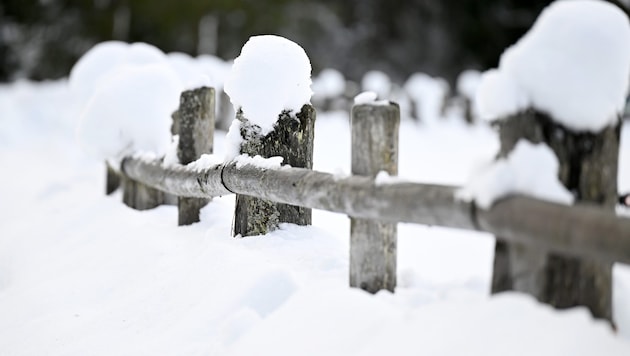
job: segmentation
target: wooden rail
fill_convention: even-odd
[[[584,204],[568,206],[538,200],[522,196],[513,196],[498,202],[489,210],[478,209],[474,204],[454,199],[456,187],[402,182],[378,184],[370,177],[353,176],[340,178],[331,174],[306,169],[285,167],[277,169],[269,169],[248,165],[238,168],[234,162],[213,166],[197,172],[183,166],[165,168],[159,160],[149,161],[138,158],[126,158],[121,165],[125,175],[152,187],[174,195],[185,197],[208,198],[235,193],[282,203],[346,214],[352,217],[371,219],[388,222],[405,222],[487,232],[511,241],[543,247],[551,251],[579,257],[594,258],[607,261],[630,263],[630,219],[617,216],[604,209]]]

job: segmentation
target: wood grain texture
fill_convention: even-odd
[[[400,121],[400,114],[398,105],[393,103],[388,105],[367,104],[353,106],[351,117],[351,169],[353,175],[375,177],[380,171],[384,171],[393,176],[398,174],[398,137]],[[350,285],[374,293],[382,289],[386,289],[393,292],[396,285],[396,270],[397,256],[396,252],[397,238],[397,224],[367,219],[351,218],[350,241]]]

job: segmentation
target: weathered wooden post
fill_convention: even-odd
[[[176,127],[179,137],[179,142],[177,152],[178,159],[181,165],[186,165],[200,158],[202,154],[210,154],[213,150],[213,144],[215,113],[215,93],[213,88],[202,87],[197,89],[185,91],[181,94],[179,110],[175,116],[178,118]],[[199,212],[209,201],[208,199],[198,198],[188,198],[178,197],[178,225],[188,225],[199,221]]]
[[[240,122],[240,133],[243,140],[240,147],[240,153],[252,156],[259,155],[265,158],[280,156],[284,158],[283,163],[295,167],[312,169],[313,159],[314,126],[316,114],[314,108],[309,104],[305,104],[299,113],[295,114],[285,111],[281,113],[273,131],[264,136],[260,132],[260,128],[247,120],[241,110],[237,114],[237,118]],[[312,221],[311,209],[279,203],[275,203],[265,200],[237,194],[233,230],[233,235],[250,236],[264,234],[273,230],[281,223],[291,223],[301,225],[310,225]]]
[[[548,116],[538,111],[530,110],[498,122],[500,130],[501,150],[500,155],[504,156],[508,154],[520,139],[526,139],[535,143],[544,142],[555,152],[560,164],[559,179],[567,189],[576,195],[576,201],[598,205],[613,210],[617,199],[617,176],[620,124],[604,128],[600,133],[574,132],[555,122]],[[595,317],[611,320],[612,264],[591,260],[572,258],[548,253],[543,250],[497,241],[495,252],[494,271],[492,289],[494,293],[506,290],[515,290],[529,293],[541,301],[559,308],[566,308],[578,305],[587,306]]]
[[[124,176],[122,177],[123,197],[123,203],[129,207],[138,210],[148,210],[162,205],[164,198],[164,193],[160,191]]]
[[[112,167],[110,163],[106,161],[106,195],[109,195],[115,192],[119,187],[121,182],[121,178],[119,173]]]
[[[351,121],[352,163],[352,175],[375,176],[381,171],[385,171],[391,175],[398,175],[398,140],[400,120],[400,113],[398,105],[392,102],[388,105],[372,104],[365,104],[355,105],[352,109]],[[374,293],[382,289],[394,291],[396,284],[396,263],[397,227],[396,223],[384,223],[370,220],[351,218],[350,257],[350,285]]]

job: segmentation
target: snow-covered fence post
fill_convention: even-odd
[[[263,136],[260,132],[260,128],[248,121],[243,115],[242,111],[237,112],[237,118],[240,122],[240,133],[243,140],[240,147],[240,153],[252,156],[259,155],[264,158],[279,156],[284,158],[283,163],[295,167],[312,169],[313,161],[313,153],[315,109],[309,104],[303,106],[301,111],[296,115],[290,112],[282,112],[273,131]],[[271,202],[263,199],[237,194],[233,228],[233,235],[249,236],[264,234],[273,230],[281,223],[291,223],[301,225],[310,225],[312,221],[311,209],[290,205]]]
[[[245,154],[253,157],[258,155],[264,158],[279,156],[283,158],[283,164],[301,168],[312,169],[315,111],[310,102],[311,94],[311,67],[309,58],[299,45],[278,35],[252,36],[243,47],[239,56],[235,60],[224,86],[224,90],[229,96],[236,110],[236,118],[231,125],[228,135],[234,146],[229,154],[233,156]],[[291,223],[301,225],[311,225],[311,209],[273,202],[244,195],[237,194],[235,212],[233,223],[233,236],[248,236],[265,234],[275,229],[281,223]]]
[[[202,154],[210,154],[213,150],[213,140],[215,120],[215,92],[213,88],[203,87],[192,90],[185,91],[181,94],[179,110],[177,112],[177,129],[179,137],[177,152],[178,162],[184,166],[200,158]],[[208,203],[208,199],[198,198],[190,198],[178,197],[178,225],[188,225],[199,221],[199,211]]]
[[[351,139],[352,145],[351,162],[353,175],[370,176],[375,177],[380,171],[384,171],[391,175],[398,175],[398,140],[400,120],[400,114],[398,105],[394,103],[383,104],[379,103],[367,103],[353,106],[351,116]],[[397,224],[355,218],[351,218],[350,257],[350,285],[374,293],[382,289],[386,289],[393,292],[396,285],[396,266]]]
[[[617,171],[620,131],[619,116],[625,104],[630,74],[630,23],[626,15],[615,6],[605,2],[585,1],[581,2],[556,2],[545,9],[528,34],[503,54],[498,69],[489,71],[482,77],[476,102],[482,116],[499,120],[501,147],[500,156],[505,157],[526,146],[522,140],[545,144],[540,148],[554,154],[552,165],[542,162],[524,162],[530,171],[539,170],[528,178],[522,178],[529,173],[521,168],[519,188],[522,192],[527,184],[546,174],[554,175],[558,187],[577,202],[598,205],[613,212],[617,199]],[[531,294],[539,300],[560,308],[582,305],[588,307],[594,316],[612,321],[612,264],[588,258],[575,258],[524,245],[497,241],[496,245],[492,291],[517,290]],[[543,184],[527,188],[532,194],[541,193],[544,198],[555,199]],[[509,180],[510,174],[504,174],[499,186]],[[479,223],[483,231],[485,222],[482,216]]]
[[[560,166],[559,179],[565,187],[576,195],[577,201],[601,205],[613,210],[617,199],[617,170],[620,128],[619,124],[607,127],[598,133],[578,132],[569,129],[557,123],[550,117],[537,111],[530,110],[499,122],[501,145],[501,155],[505,156],[513,149],[519,139],[526,139],[533,142],[543,142],[551,148],[558,158]],[[595,317],[611,320],[612,286],[612,264],[593,260],[581,259],[554,254],[549,254],[544,250],[498,241],[496,245],[493,282],[492,287],[493,293],[513,289],[531,294],[541,301],[559,308],[564,308],[580,305],[587,306]]]

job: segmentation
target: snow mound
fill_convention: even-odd
[[[512,194],[519,194],[528,195],[540,199],[565,204],[573,204],[574,196],[562,185],[558,178],[559,163],[553,151],[544,144],[534,144],[521,138],[507,158],[498,160],[477,175],[463,188],[456,193],[456,198],[468,201],[474,201],[480,208],[489,209],[495,201]]]
[[[384,98],[388,98],[392,88],[391,80],[388,75],[383,72],[374,70],[366,73],[364,75],[361,82],[361,86],[363,91],[371,91],[376,93],[379,97]]]
[[[229,96],[236,110],[241,109],[247,119],[261,128],[261,132],[264,136],[271,131],[281,112],[285,110],[299,112],[304,104],[309,104],[312,93],[310,86],[311,82],[311,66],[309,58],[299,45],[283,37],[271,35],[252,36],[243,47],[239,56],[235,59],[234,63],[225,83],[225,91]]]
[[[596,132],[616,122],[625,102],[630,74],[630,24],[626,15],[613,4],[597,0],[556,1],[543,11],[531,29],[514,45],[506,50],[501,57],[499,69],[483,76],[476,99],[482,117],[491,120],[503,118],[516,113],[528,106],[547,113],[560,123],[573,130]]]
[[[206,72],[204,72],[201,66],[196,59],[187,54],[179,52],[172,52],[167,55],[167,58],[172,68],[178,75],[184,86],[184,90],[192,90],[203,86],[214,87],[214,84],[210,75]]]
[[[337,70],[330,68],[326,68],[319,73],[319,74],[313,81],[312,87],[313,91],[313,95],[323,99],[328,98],[334,98],[341,97],[344,93],[346,84],[344,76]]]
[[[73,67],[70,73],[69,81],[70,89],[80,102],[84,104],[89,100],[103,79],[108,77],[114,71],[118,68],[125,65],[140,65],[160,63],[166,61],[166,56],[156,47],[146,43],[136,43],[130,44],[119,41],[105,41],[97,44],[82,56]]]
[[[404,87],[410,97],[416,104],[416,116],[421,122],[429,124],[435,123],[442,115],[442,110],[444,103],[449,91],[449,85],[443,78],[434,78],[424,73],[414,73],[406,82]]]
[[[360,93],[354,97],[354,104],[357,105],[366,104],[370,104],[375,103],[378,96],[379,95],[375,92],[371,91],[367,91]]]
[[[126,65],[109,74],[99,85],[96,91],[82,112],[78,129],[78,140],[82,147],[95,158],[117,160],[128,154],[138,151],[149,151],[159,155],[168,152],[171,144],[171,114],[178,106],[182,85],[177,75],[166,62],[146,65]]]
[[[457,92],[464,97],[468,99],[473,100],[480,83],[481,75],[480,71],[474,70],[465,70],[458,75],[457,82]]]

